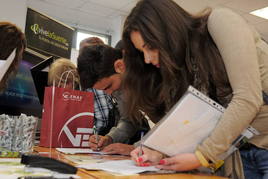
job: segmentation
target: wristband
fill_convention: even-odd
[[[215,163],[209,163],[207,159],[205,158],[201,152],[197,150],[196,152],[195,150],[195,154],[198,159],[203,167],[206,167],[211,169],[213,173],[224,164],[224,161],[223,160],[219,160]]]
[[[203,167],[209,167],[209,163],[200,151],[196,150],[198,151],[195,151],[195,154],[198,159]]]

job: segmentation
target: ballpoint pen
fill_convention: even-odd
[[[140,146],[139,144],[140,149],[138,155],[139,156],[141,156],[143,153],[142,147],[143,147],[142,139],[144,134],[144,131],[141,131]],[[150,119],[148,115],[146,115],[146,113],[144,111],[140,110],[139,111],[145,119],[149,121]]]
[[[99,141],[99,137],[97,127],[95,126],[94,125],[93,130],[94,134],[96,137],[97,146],[98,146],[98,145]],[[97,151],[100,151],[100,148],[98,147],[97,148]]]
[[[141,134],[139,147],[139,151],[138,155],[139,157],[142,156],[143,152],[143,145],[142,140],[144,133],[142,130]]]
[[[138,155],[139,157],[143,155],[143,141],[144,131],[141,131],[141,135],[139,147],[140,149]],[[150,118],[149,117],[144,111],[140,110],[139,111],[142,115],[147,121],[150,121]]]

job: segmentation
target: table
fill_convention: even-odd
[[[183,174],[179,173],[171,174],[140,174],[128,176],[120,176],[114,175],[110,173],[102,171],[90,171],[83,169],[78,169],[78,171],[77,175],[81,177],[83,179],[116,179],[146,179],[195,179],[224,179],[223,177],[213,176],[203,175]],[[57,151],[53,148],[52,149],[41,147],[36,147],[35,146],[34,151],[38,152],[41,155],[48,155],[48,152],[51,157],[73,165],[75,165],[74,163],[68,160],[63,156],[67,156],[66,155]],[[126,159],[130,157],[125,156]],[[86,154],[89,155],[91,154]]]

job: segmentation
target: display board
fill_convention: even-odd
[[[52,18],[34,10],[28,7],[27,12],[25,32],[28,48],[36,50],[42,53],[47,55],[47,54],[51,55],[55,57],[62,57],[70,59],[74,29]]]

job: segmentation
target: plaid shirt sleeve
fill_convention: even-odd
[[[95,125],[97,129],[99,129],[107,127],[109,118],[109,110],[113,108],[112,102],[111,100],[111,96],[107,94],[102,90],[97,90],[93,88],[88,88],[90,89],[86,89],[86,91],[95,93],[94,94],[94,111]]]

